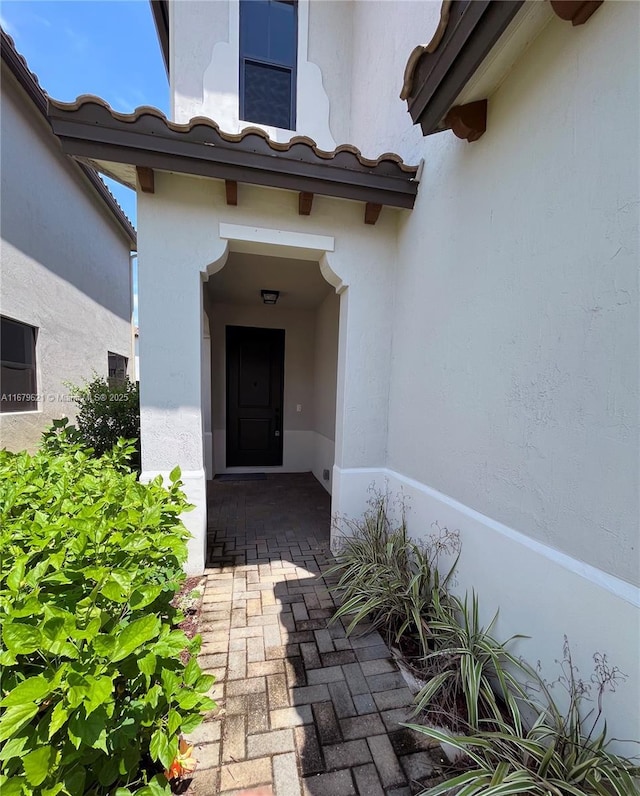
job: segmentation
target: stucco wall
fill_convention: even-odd
[[[36,352],[38,392],[41,396],[38,412],[0,414],[1,445],[10,449],[36,448],[41,434],[54,417],[74,416],[74,404],[63,400],[69,394],[65,382],[80,384],[95,372],[105,377],[108,372],[108,350],[132,358],[131,311],[129,271],[129,243],[100,198],[65,156],[40,115],[35,112],[10,75],[3,70],[1,129],[1,194],[2,271],[0,312],[6,316],[38,328]]]
[[[261,127],[275,140],[288,141],[294,132],[239,119],[239,0],[228,0],[228,2],[187,2],[170,4],[171,24],[171,109],[173,121],[185,123],[195,116],[205,116],[216,121],[223,131],[236,133],[247,127]],[[310,0],[300,0],[297,4],[298,24],[298,37],[296,105],[296,125],[295,130],[313,138],[321,148],[331,150],[337,145],[329,123],[329,102],[320,67],[308,56]],[[344,111],[336,122],[338,129],[345,121]]]
[[[428,44],[438,23],[442,3],[438,0],[408,0],[399,3],[394,0],[356,0],[353,6],[352,70],[350,84],[350,142],[359,147],[365,156],[376,158],[380,153],[389,151],[399,153],[408,163],[417,164],[426,153],[433,157],[433,139],[425,143],[419,127],[412,125],[406,104],[399,99],[407,58],[415,46]],[[427,166],[429,172],[434,164],[428,161]]]
[[[608,3],[582,28],[574,29],[554,18],[490,100],[487,134],[472,146],[446,133],[424,139],[422,151],[426,165],[416,209],[400,226],[390,406],[389,465],[508,525],[630,582],[638,582],[638,309],[637,292],[638,110],[638,4]],[[360,127],[361,136],[379,136],[375,147],[384,148],[393,132],[391,112],[383,125]],[[358,28],[392,24],[376,3]],[[370,81],[391,66],[383,59],[368,66]],[[389,60],[396,61],[395,50],[384,48]]]
[[[342,35],[327,27],[309,32],[309,58],[320,63],[325,93],[340,92],[330,120],[369,156],[398,151],[410,163],[426,160],[416,207],[410,215],[384,212],[375,228],[363,227],[360,206],[316,197],[312,216],[296,216],[295,195],[248,188],[238,209],[225,207],[221,185],[159,175],[154,197],[142,196],[141,217],[156,240],[148,249],[154,267],[171,278],[149,306],[149,320],[165,326],[174,312],[171,293],[188,275],[223,255],[215,234],[218,221],[336,237],[329,262],[346,288],[341,295],[333,504],[336,510],[359,514],[370,482],[403,490],[410,496],[409,526],[416,535],[426,535],[434,521],[459,529],[463,539],[458,589],[477,588],[487,619],[500,606],[498,632],[504,638],[512,633],[531,633],[519,650],[532,662],[540,659],[549,680],[557,676],[555,661],[567,632],[577,661],[586,676],[597,649],[630,678],[609,701],[608,724],[617,737],[638,737],[638,4],[606,2],[583,27],[552,19],[489,99],[488,133],[470,145],[446,133],[424,138],[398,97],[407,55],[430,39],[439,15],[440,2],[359,2],[351,5],[351,73],[346,55],[331,60],[332,37]],[[175,451],[184,454],[189,398],[155,413],[149,461],[163,461],[158,426],[176,437]],[[189,384],[194,375],[190,363],[177,362],[192,336],[188,323],[177,341],[166,341],[175,370]],[[328,26],[333,13],[349,17],[346,5],[312,7],[310,19]],[[189,275],[191,310],[198,306],[194,277]],[[298,129],[314,137],[314,124]],[[352,114],[344,121],[347,95]]]
[[[183,518],[193,534],[188,570],[197,573],[204,565],[206,507],[203,432],[202,353],[203,279],[222,268],[237,233],[239,241],[260,241],[248,249],[253,253],[320,262],[321,271],[340,294],[340,320],[337,389],[339,411],[336,416],[335,461],[341,468],[384,464],[386,455],[387,421],[391,343],[391,320],[389,309],[395,253],[396,212],[384,209],[375,227],[364,225],[362,205],[316,196],[312,216],[299,216],[296,194],[243,186],[242,206],[228,207],[222,182],[156,173],[155,194],[138,194],[139,289],[140,363],[142,453],[144,478],[167,473],[177,464],[182,468],[187,496],[198,508]],[[309,362],[315,361],[312,347]]]
[[[586,25],[577,28],[554,18],[524,54],[489,101],[488,132],[471,145],[446,132],[423,139],[397,96],[406,55],[432,33],[414,24],[415,4],[356,4],[351,133],[353,142],[369,154],[393,148],[413,163],[424,157],[425,167],[415,210],[399,220],[386,468],[337,469],[333,499],[352,514],[361,511],[361,494],[373,480],[410,496],[409,522],[412,533],[425,536],[435,521],[460,529],[464,543],[457,588],[478,590],[487,616],[499,605],[498,634],[531,633],[520,649],[530,661],[541,660],[545,675],[554,680],[563,634],[568,634],[581,674],[591,673],[593,652],[601,650],[628,675],[626,684],[606,702],[609,728],[616,737],[640,737],[639,698],[639,571],[638,292],[639,55],[637,45],[638,3],[605,3]],[[375,59],[365,57],[374,41],[395,43],[378,49]],[[388,87],[391,74],[399,77],[393,95]]]
[[[329,124],[334,140],[339,144],[350,142],[351,102],[349,87],[352,67],[354,3],[343,0],[323,0],[309,3],[308,54],[309,60],[318,66],[322,76],[322,83],[330,104],[329,115]],[[302,134],[308,133],[301,129]]]
[[[340,299],[335,293],[330,293],[317,309],[315,320],[314,381],[315,404],[314,409],[314,429],[315,433],[313,471],[317,479],[331,492],[332,486],[332,473],[335,455],[336,397]],[[324,478],[325,471],[329,471],[329,479]]]
[[[237,93],[237,79],[227,70],[219,75],[216,96],[208,97],[203,77],[211,62],[214,48],[224,51],[229,46],[229,2],[210,2],[206,0],[189,0],[189,2],[169,4],[170,22],[170,45],[171,111],[173,120],[185,122],[198,115],[206,115],[203,110],[210,102],[216,104],[216,112],[209,114],[210,118],[225,117],[237,103],[237,96],[234,101],[233,92]]]
[[[336,390],[339,320],[339,297],[334,293],[330,293],[317,309],[315,321],[314,379],[315,385],[315,397],[314,430],[331,440],[335,440]]]

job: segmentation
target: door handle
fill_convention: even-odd
[[[274,436],[276,437],[280,437],[280,414],[279,409],[275,409],[275,431]]]

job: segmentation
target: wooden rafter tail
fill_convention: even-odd
[[[136,172],[139,185],[142,192],[149,193],[154,193],[155,191],[154,173],[153,169],[148,167],[136,166]]]
[[[573,26],[577,26],[586,23],[593,14],[605,0],[551,0],[550,4],[555,14],[561,19],[565,21],[571,21]]]
[[[314,195],[312,192],[300,192],[299,195],[298,209],[299,215],[309,216],[311,213],[313,203]]]
[[[383,205],[370,202],[367,202],[365,208],[364,223],[370,225],[375,225],[379,217]]]
[[[225,180],[225,185],[226,201],[227,205],[237,206],[238,202],[238,185],[237,181],[231,180]]]
[[[470,142],[476,141],[483,135],[486,130],[487,124],[487,99],[452,107],[445,117],[445,126],[453,131],[457,137]]]

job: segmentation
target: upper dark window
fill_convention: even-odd
[[[295,129],[296,66],[297,52],[297,5],[291,0],[240,0],[240,119],[291,130]]]
[[[7,318],[2,316],[0,332],[1,365],[0,404],[0,411],[5,412],[32,411],[38,408],[36,389],[36,361],[35,356],[36,328]]]

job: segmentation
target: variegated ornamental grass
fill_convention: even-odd
[[[447,585],[455,569],[459,553],[459,536],[444,529],[438,529],[425,545],[416,543],[408,535],[402,502],[398,507],[399,519],[395,523],[391,518],[390,498],[388,494],[374,491],[367,511],[361,520],[342,519],[341,524],[340,548],[335,565],[325,576],[340,575],[336,589],[340,597],[340,605],[331,621],[347,618],[349,633],[364,621],[386,633],[389,643],[402,645],[403,641],[416,642],[416,655],[423,656],[429,652],[430,623],[434,615],[434,602],[445,602],[449,599]],[[444,576],[440,573],[438,565],[442,558],[453,558]]]
[[[522,683],[535,675],[524,662],[509,650],[511,643],[524,636],[516,635],[504,642],[498,642],[491,634],[498,616],[497,612],[486,628],[482,627],[479,616],[479,601],[474,591],[470,603],[467,595],[463,600],[451,595],[447,601],[434,600],[433,617],[429,624],[431,649],[421,661],[422,676],[429,681],[416,697],[416,712],[427,716],[434,725],[456,732],[473,731],[507,719],[512,726],[522,729],[521,705],[528,702],[528,695]]]
[[[419,725],[407,725],[436,741],[449,744],[463,752],[468,763],[468,769],[423,792],[421,796],[507,796],[511,794],[527,794],[537,796],[638,796],[637,770],[631,762],[607,751],[604,731],[595,739],[568,739],[563,730],[548,720],[548,716],[540,715],[529,730],[518,731],[505,722],[500,731],[478,731],[469,735],[451,736],[439,730]]]
[[[605,692],[613,689],[624,676],[599,653],[594,654],[595,668],[590,684],[579,679],[566,638],[560,679],[550,687],[537,672],[510,651],[510,644],[522,635],[500,643],[492,634],[497,614],[485,629],[480,625],[478,596],[460,600],[447,590],[460,554],[459,539],[443,528],[423,546],[409,539],[403,510],[397,523],[390,520],[389,495],[375,492],[364,518],[341,521],[342,538],[336,565],[329,574],[340,574],[336,589],[342,602],[333,619],[348,619],[347,632],[352,633],[362,622],[386,632],[390,642],[420,651],[410,661],[412,670],[427,682],[416,698],[416,713],[426,723],[406,725],[443,745],[455,748],[462,754],[454,772],[447,780],[423,792],[423,796],[508,796],[515,793],[536,796],[639,796],[635,762],[612,753],[602,721],[602,703]],[[559,708],[550,691],[559,684],[567,690],[569,706],[565,712]],[[453,563],[440,576],[438,567],[441,554],[454,555]],[[590,689],[596,689],[595,709],[588,711]]]
[[[170,794],[171,788],[164,771],[176,771],[175,761],[181,759],[180,737],[197,726],[203,713],[215,705],[206,695],[214,679],[202,673],[195,657],[200,640],[189,641],[177,625],[183,617],[170,603],[182,583],[187,533],[178,516],[187,508],[176,468],[167,487],[158,478],[145,486],[125,465],[134,448],[121,440],[113,451],[97,459],[72,440],[62,426],[35,456],[0,452],[0,623],[2,637],[0,723],[0,791],[3,796],[44,796],[96,794]],[[180,661],[186,650],[188,663]]]
[[[460,677],[467,703],[483,701],[483,715],[465,727],[463,733],[453,737],[434,726],[408,725],[433,740],[460,750],[465,768],[438,785],[423,792],[422,796],[507,796],[511,794],[530,794],[534,796],[638,796],[638,759],[631,760],[611,752],[603,715],[603,700],[607,691],[615,690],[625,677],[616,667],[609,664],[605,654],[594,654],[594,670],[588,683],[582,680],[573,662],[569,642],[565,636],[560,677],[550,685],[522,661],[506,660],[507,673],[496,659],[486,671],[493,669],[494,679],[510,708],[507,712],[482,684],[481,669],[474,667],[461,667]],[[464,642],[457,648],[460,655],[469,655],[475,647],[465,642],[469,639],[468,629],[477,623],[477,603],[475,597],[470,618],[467,603],[461,604],[463,631],[456,635]],[[422,709],[443,685],[430,683],[417,699]],[[555,687],[564,688],[569,705],[564,710],[559,707],[552,693]],[[477,662],[487,653],[476,651],[474,657]],[[526,722],[519,708],[525,707],[524,716],[537,718]],[[521,685],[525,677],[529,678],[528,687]]]

